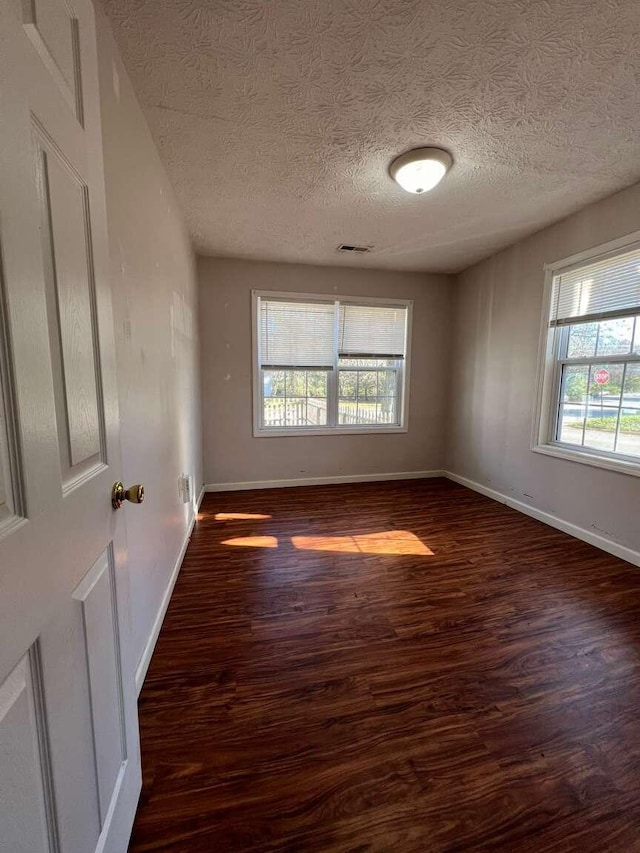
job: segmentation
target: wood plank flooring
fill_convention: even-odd
[[[296,851],[392,851],[562,851],[634,853],[640,843],[640,570],[447,480],[413,481],[212,494],[205,498],[140,699],[144,786],[130,850],[181,853]]]

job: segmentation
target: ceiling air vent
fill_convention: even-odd
[[[361,254],[370,252],[373,247],[371,246],[360,246],[349,244],[340,244],[337,248],[338,251],[346,253]]]

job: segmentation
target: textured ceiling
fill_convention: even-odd
[[[289,261],[454,272],[586,204],[640,179],[640,4],[636,0],[246,0],[103,0],[130,75],[182,207],[196,248],[201,253]],[[389,160],[406,149],[425,145],[445,146],[455,158],[453,170],[436,190],[420,198],[403,193],[387,175]],[[375,246],[369,256],[345,257],[334,249],[341,242]]]

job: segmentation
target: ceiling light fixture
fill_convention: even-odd
[[[453,164],[453,160],[450,154],[441,148],[426,147],[411,150],[397,157],[390,165],[390,175],[405,191],[417,194],[426,192],[434,188],[442,179]]]

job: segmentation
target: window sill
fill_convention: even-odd
[[[553,444],[538,444],[531,448],[533,452],[555,457],[613,471],[619,473],[640,477],[640,459],[637,463],[627,459],[618,459],[592,452],[574,450],[565,445]]]
[[[382,435],[407,433],[408,428],[403,426],[368,427],[363,426],[356,426],[352,427],[345,427],[318,429],[313,428],[309,429],[266,429],[254,428],[253,434],[254,438],[317,436],[353,435],[374,434]]]

